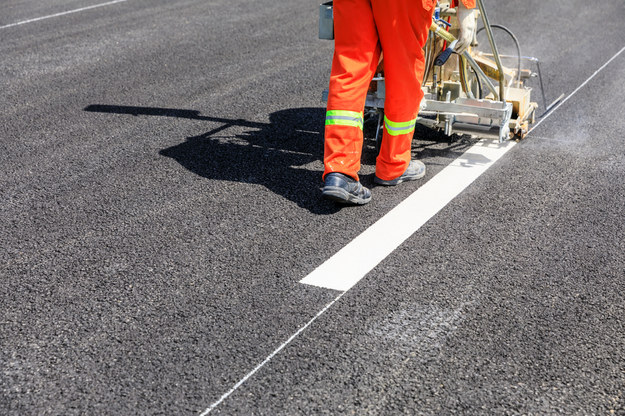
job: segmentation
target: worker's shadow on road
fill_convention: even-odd
[[[200,176],[211,179],[257,184],[264,186],[271,191],[288,199],[315,214],[332,214],[340,209],[331,202],[322,199],[320,190],[322,170],[324,108],[303,108],[282,110],[271,114],[267,123],[205,116],[194,110],[103,105],[89,105],[84,111],[183,118],[210,122],[214,127],[201,135],[188,137],[180,144],[161,150],[160,154],[173,159],[190,171]]]

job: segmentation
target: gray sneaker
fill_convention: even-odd
[[[367,203],[371,200],[371,193],[369,189],[365,187],[358,181],[341,173],[333,172],[325,175],[325,183],[322,192],[322,196],[326,199],[334,201],[343,204],[348,204],[363,205]]]
[[[408,167],[404,173],[396,179],[390,180],[385,180],[381,179],[376,176],[374,178],[374,183],[385,186],[394,186],[399,184],[405,181],[411,181],[419,179],[425,176],[426,170],[425,165],[421,162],[417,160],[411,160]]]

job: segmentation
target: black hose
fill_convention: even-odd
[[[518,57],[518,66],[517,79],[519,83],[521,80],[521,76],[522,58],[519,41],[515,35],[506,27],[501,25],[494,24],[490,27],[500,29],[504,31],[510,35],[514,42],[516,46]],[[481,31],[485,29],[485,27],[482,27],[476,31],[476,37]]]
[[[475,75],[475,79],[477,80],[479,97],[476,98],[481,99],[483,98],[482,88],[482,84],[480,79],[476,71],[471,66],[470,69]]]

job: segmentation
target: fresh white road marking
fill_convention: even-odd
[[[484,140],[479,142],[462,155],[396,207],[324,263],[299,282],[301,283],[336,290],[347,291],[357,283],[370,271],[468,186],[517,143],[511,141],[498,144]],[[531,128],[530,133],[562,105],[578,92],[615,59],[625,51],[624,47],[599,68],[537,123]]]
[[[516,142],[510,142],[499,145],[494,145],[484,141],[479,142],[470,149],[453,163],[457,172],[470,174],[472,178],[459,192],[463,190],[489,167],[499,158],[514,146]],[[350,289],[338,289],[343,290],[332,302],[327,305],[310,320],[274,351],[262,362],[259,365],[246,375],[218,400],[203,412],[200,416],[205,416],[213,410],[231,395],[243,384],[270,361],[274,357],[314,322],[334,305]],[[583,83],[568,96],[547,115],[540,120],[530,131],[531,132],[543,121],[565,102],[575,94],[618,56],[625,51],[625,46],[595,72]],[[440,186],[453,186],[456,180],[467,181],[458,177],[452,177],[449,173],[445,173],[448,177],[444,180],[438,178],[448,169],[446,168],[407,198],[410,199],[417,199],[414,195],[434,181]],[[313,280],[326,284],[329,279],[318,272],[321,268],[330,267],[325,265],[331,261],[336,262],[340,261],[336,257],[344,250],[341,250],[334,256],[308,276],[301,281],[302,283],[313,284]],[[451,196],[443,189],[435,189],[430,192],[430,196],[435,197],[441,201],[446,200],[451,201],[456,195]],[[406,205],[402,202],[392,211],[373,225],[376,226],[385,218],[395,210],[402,211],[412,207],[412,205]],[[349,280],[342,282],[341,286],[351,288],[355,283]],[[475,169],[463,171],[459,169],[463,167],[469,167],[472,163]],[[481,151],[476,149],[480,147],[484,152],[481,161],[479,155]],[[360,280],[357,273],[352,273],[352,281],[356,275],[356,279]],[[383,233],[380,236],[384,235],[390,231],[389,229],[382,229]],[[399,212],[393,215],[399,218],[403,213]],[[367,268],[363,267],[359,269],[361,273]],[[422,217],[427,216],[427,213],[420,213]],[[368,232],[364,231],[357,239]],[[395,240],[400,238],[393,233]],[[433,203],[429,208],[431,211],[434,207]],[[414,222],[411,226],[414,229],[416,225]],[[340,286],[333,284],[329,284],[329,286]],[[484,151],[489,148],[492,151]],[[362,254],[361,259],[366,258]],[[432,213],[429,218],[436,214]],[[417,207],[420,211],[424,209]],[[412,234],[405,237],[403,241]],[[406,224],[401,224],[402,228]],[[347,254],[353,254],[348,251]],[[411,216],[415,214],[411,212]],[[380,259],[375,264],[379,263]],[[304,282],[307,280],[311,282]]]
[[[72,10],[58,13],[41,17],[30,19],[9,24],[8,25],[0,26],[0,29],[3,29],[16,26],[34,22],[65,15],[80,12],[87,10],[105,6],[127,1],[128,0],[114,0],[109,2],[98,4],[77,9]]]
[[[481,140],[417,190],[387,214],[366,230],[300,282],[305,284],[342,291],[348,291],[370,271],[468,186],[515,145],[514,140],[501,143],[491,140]]]

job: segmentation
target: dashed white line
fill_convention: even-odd
[[[114,0],[109,2],[108,2],[71,10],[50,15],[40,17],[21,21],[2,26],[0,26],[0,29],[3,29],[16,26],[30,23],[61,16],[65,15],[84,11],[96,8],[114,4],[124,2],[128,0]]]

